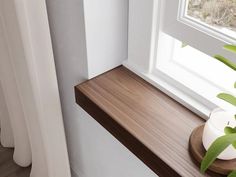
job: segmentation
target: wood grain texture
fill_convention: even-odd
[[[190,151],[198,163],[199,164],[200,164],[206,152],[203,146],[202,142],[202,138],[204,127],[203,125],[196,128],[195,128],[190,137],[189,146]],[[226,161],[217,159],[209,168],[212,171],[217,173],[226,175],[235,170],[236,168],[236,159]]]
[[[11,148],[3,148],[0,144],[0,177],[28,177],[30,176],[30,172],[31,168],[30,167],[24,168],[21,167],[14,163],[13,158],[13,149]]]
[[[75,92],[76,102],[106,129],[140,159],[158,175],[161,177],[172,177],[179,176],[188,177],[195,176],[199,177],[206,176],[221,176],[216,174],[201,174],[198,167],[192,160],[188,150],[188,144],[190,135],[194,128],[204,123],[202,119],[139,77],[130,71],[123,67],[119,67],[91,80],[85,82],[75,87]]]

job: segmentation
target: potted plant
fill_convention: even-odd
[[[217,158],[225,160],[229,160],[233,158],[236,158],[236,112],[229,113],[227,112],[217,110],[217,111],[213,113],[210,117],[210,118],[205,125],[203,136],[203,144],[207,151],[201,163],[201,167],[200,170],[204,173],[208,168]],[[233,105],[234,106],[236,106],[236,97],[231,94],[227,93],[221,93],[217,95],[217,97]],[[236,71],[236,64],[227,59],[220,55],[216,55],[215,58],[223,63],[232,69]],[[218,127],[223,126],[223,134],[221,134],[216,130],[212,130],[212,126],[214,129],[214,125],[213,121],[214,122],[218,123]],[[236,53],[236,46],[234,45],[225,45],[224,48],[225,49],[231,52]],[[236,168],[235,171],[231,172],[228,176],[229,177],[236,177]],[[216,117],[221,117],[222,119],[222,116],[227,118],[229,120],[223,120],[217,121],[220,120]],[[236,88],[236,83],[235,81],[234,88]],[[221,122],[219,121],[223,121],[223,123]],[[233,123],[228,123],[231,122]]]

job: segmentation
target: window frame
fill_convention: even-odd
[[[189,0],[177,0],[179,1],[178,10],[178,15],[177,20],[180,22],[184,25],[188,25],[188,26],[196,28],[199,31],[205,33],[210,36],[217,38],[219,40],[223,41],[227,43],[235,43],[236,36],[234,37],[230,35],[226,34],[219,29],[213,27],[213,26],[201,21],[194,18],[195,17],[187,16],[186,14],[187,4]]]
[[[197,92],[192,89],[190,85],[186,85],[186,83],[176,79],[166,72],[165,68],[168,60],[168,56],[160,56],[161,51],[162,49],[160,43],[164,41],[163,39],[162,24],[163,14],[161,10],[163,7],[162,0],[152,0],[148,1],[142,0],[129,0],[129,41],[128,60],[122,64],[140,76],[144,79],[152,84],[197,114],[206,119],[210,116],[209,115],[213,109],[220,106],[226,109],[232,109],[232,106],[214,97],[210,99],[205,97],[204,94]],[[217,93],[221,92],[209,84],[208,83],[207,87],[212,87],[213,93]],[[157,68],[154,66],[158,66]]]
[[[217,54],[221,54],[229,58],[234,62],[236,62],[236,60],[233,54],[226,51],[222,48],[226,44],[236,44],[235,38],[228,36],[230,35],[225,35],[209,25],[200,22],[189,17],[184,17],[184,6],[187,1],[185,0],[174,0],[176,1],[168,0],[164,1],[160,0],[160,3],[162,11],[159,13],[162,13],[162,18],[166,19],[161,22],[161,30],[179,40],[184,42],[201,51],[211,56]]]

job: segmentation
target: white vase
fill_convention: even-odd
[[[222,136],[225,135],[224,130],[224,129],[226,126],[235,127],[236,125],[236,121],[234,117],[234,116],[236,113],[235,112],[225,111],[221,109],[216,109],[211,113],[210,117],[206,123],[204,128],[202,140],[204,148],[207,150],[208,150],[211,145],[217,138]],[[236,158],[236,149],[231,145],[225,149],[217,158],[223,160],[231,160],[235,158]]]

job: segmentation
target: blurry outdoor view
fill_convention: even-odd
[[[236,0],[189,0],[188,9],[187,14],[190,16],[215,27],[221,28],[223,27],[231,30],[235,32],[236,32]]]

